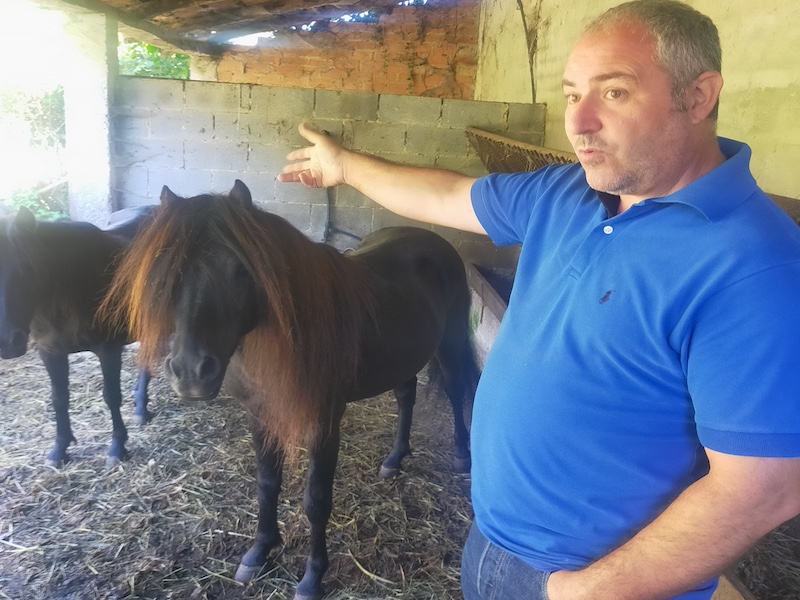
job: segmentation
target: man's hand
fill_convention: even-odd
[[[286,165],[278,176],[278,181],[285,182],[299,182],[308,187],[319,188],[331,187],[345,182],[343,163],[343,156],[347,151],[329,136],[313,129],[306,123],[302,123],[299,127],[299,133],[314,145],[293,151],[286,156],[288,161],[299,161]]]

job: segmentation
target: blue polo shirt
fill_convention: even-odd
[[[728,454],[779,457],[800,457],[800,228],[759,189],[749,170],[750,150],[745,144],[719,139],[726,162],[687,187],[667,197],[646,200],[615,216],[618,198],[590,190],[581,165],[548,167],[531,173],[486,176],[473,184],[472,203],[480,221],[496,244],[523,244],[510,302],[480,382],[472,422],[472,497],[477,525],[487,538],[540,570],[578,569],[613,550],[656,517],[681,491],[708,471],[704,447]]]

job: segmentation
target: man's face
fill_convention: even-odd
[[[654,42],[652,37],[635,28],[618,28],[610,33],[602,32],[590,33],[578,41],[568,60],[564,75],[563,88],[567,103],[565,118],[566,133],[585,171],[589,185],[596,190],[641,199],[666,195],[673,189],[676,178],[680,178],[680,166],[687,158],[687,140],[690,124],[688,114],[676,110],[673,102],[670,76],[654,63]]]

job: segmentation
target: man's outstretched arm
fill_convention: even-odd
[[[372,156],[358,153],[345,149],[328,135],[316,131],[304,123],[299,126],[299,133],[313,145],[291,152],[286,158],[292,162],[284,167],[277,179],[282,182],[298,182],[310,187],[324,188],[344,184],[348,184],[394,213],[416,220],[478,233],[486,233],[476,216],[471,201],[470,191],[475,179],[452,171],[400,165]]]

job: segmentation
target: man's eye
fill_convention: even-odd
[[[568,104],[573,104],[578,101],[578,96],[575,94],[566,94],[565,97]]]
[[[610,89],[612,90],[608,90],[606,94],[608,98],[613,99],[618,99],[622,97],[623,95],[623,91],[619,89]]]

